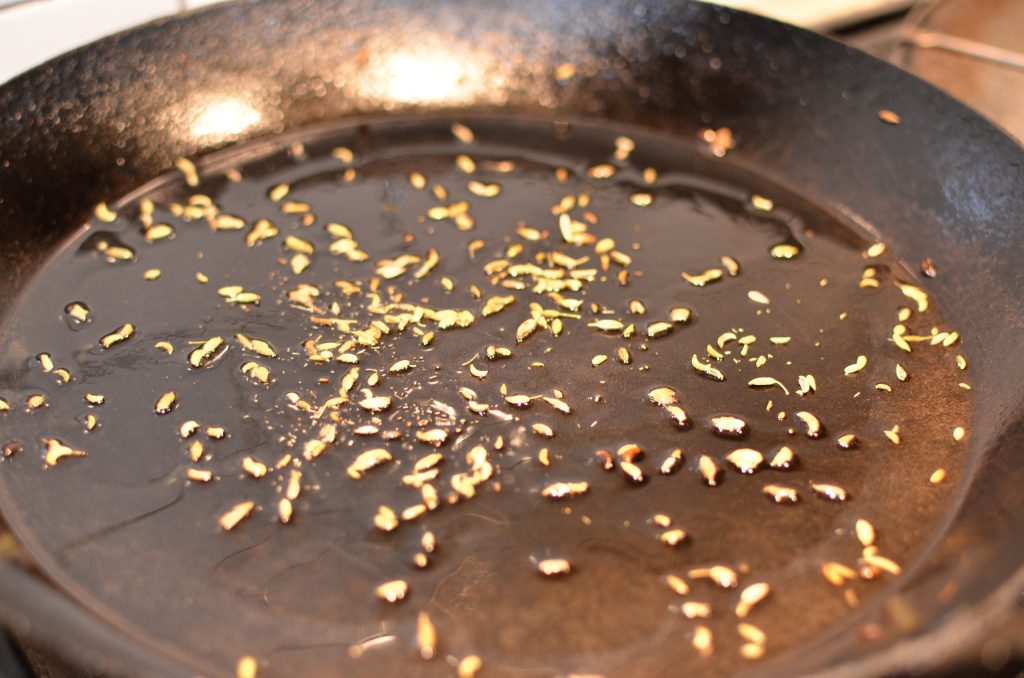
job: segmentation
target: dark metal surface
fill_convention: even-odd
[[[977,651],[992,628],[1013,613],[1024,582],[1024,495],[1018,491],[1024,477],[1017,450],[1024,441],[1024,365],[1017,354],[1024,275],[1019,217],[1024,211],[1023,151],[975,113],[903,72],[825,38],[772,22],[695,3],[467,2],[318,3],[297,1],[230,5],[145,27],[76,51],[13,81],[0,90],[0,300],[11,301],[34,268],[98,201],[118,197],[169,167],[174,158],[308,125],[358,115],[448,111],[598,118],[692,138],[702,126],[729,126],[739,141],[730,158],[878,232],[907,262],[932,257],[942,273],[927,285],[956,326],[972,328],[966,339],[979,406],[971,435],[971,479],[925,558],[899,581],[886,603],[864,611],[863,621],[881,622],[887,632],[868,645],[853,632],[829,637],[766,666],[775,672],[869,675],[933,666]],[[107,671],[173,672],[168,660],[113,634],[41,586],[26,589],[23,574],[6,565],[0,577],[0,615],[24,634],[81,658],[89,646],[107,648],[89,664]],[[430,90],[395,76],[412,63],[424,62],[450,75],[446,89]],[[243,114],[249,125],[236,133],[209,123],[216,107]],[[899,111],[904,123],[895,129],[878,125],[879,108]],[[577,77],[561,85],[551,76],[556,65],[576,63]],[[892,624],[907,608],[914,613],[910,624]],[[952,595],[937,597],[950,580],[958,583]]]

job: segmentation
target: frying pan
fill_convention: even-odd
[[[0,88],[0,314],[5,314],[40,264],[100,201],[117,198],[171,167],[174,160],[324,122],[380,116],[519,114],[545,118],[591,118],[693,139],[703,127],[730,127],[739,140],[729,159],[879,234],[905,262],[931,257],[941,273],[925,283],[953,324],[965,328],[965,352],[971,356],[976,403],[967,470],[940,530],[918,536],[927,548],[884,597],[859,611],[852,620],[799,649],[750,669],[767,674],[877,675],[948,667],[977,653],[994,636],[1021,642],[1020,601],[1024,585],[1024,476],[1024,362],[1019,355],[1024,243],[1019,223],[1024,210],[1024,151],[974,112],[905,72],[821,36],[747,14],[689,1],[413,1],[241,1],[162,21],[91,44],[33,70]],[[14,563],[0,565],[0,619],[30,646],[46,648],[87,669],[110,673],[192,675],[188,661],[126,637]],[[445,89],[400,90],[383,85],[381,65],[422,59],[459,64],[458,74]],[[195,125],[213,101],[237,101],[255,113],[241,126]],[[884,108],[899,112],[904,123],[881,134],[877,112]],[[578,76],[568,83],[555,82],[553,70],[566,61],[576,65]],[[874,623],[882,632],[867,639],[857,630]]]

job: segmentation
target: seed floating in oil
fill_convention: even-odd
[[[568,560],[560,558],[543,559],[537,563],[537,568],[540,573],[546,576],[568,575],[571,571],[571,565]]]
[[[712,431],[718,435],[725,437],[743,437],[748,431],[748,427],[746,421],[738,417],[729,415],[712,417],[711,422]]]
[[[379,599],[390,603],[394,603],[402,600],[406,597],[409,588],[406,580],[396,579],[378,585],[376,589],[376,594]]]
[[[236,678],[256,678],[258,670],[258,662],[253,656],[243,656],[238,661],[236,665]]]
[[[482,659],[478,656],[474,655],[469,655],[460,660],[456,670],[458,678],[474,678],[481,669],[483,665]]]
[[[43,439],[45,447],[44,456],[44,461],[46,465],[52,467],[57,465],[60,461],[69,457],[79,457],[86,456],[86,452],[72,448],[61,441],[53,438]]]
[[[743,589],[740,594],[739,601],[736,606],[735,611],[736,616],[740,618],[746,618],[753,608],[767,597],[770,592],[771,588],[769,584],[765,582],[759,582],[748,586]]]
[[[749,448],[740,448],[729,453],[726,458],[736,469],[745,474],[752,474],[760,467],[764,460],[763,456],[759,451]]]
[[[838,485],[825,483],[812,483],[811,486],[815,493],[819,496],[830,501],[835,501],[839,502],[846,501],[848,497],[846,490]]]
[[[693,647],[703,659],[711,656],[714,651],[712,631],[707,627],[699,624],[694,630],[692,642]]]
[[[858,541],[865,547],[871,546],[875,540],[875,530],[873,525],[865,519],[858,519],[855,524],[855,531]]]
[[[435,655],[437,644],[437,634],[435,626],[429,616],[426,612],[420,612],[417,618],[417,644],[420,656],[425,660],[429,660]]]
[[[244,501],[236,504],[232,507],[219,518],[219,524],[224,531],[229,531],[235,528],[241,522],[250,516],[255,507],[254,501]]]
[[[891,125],[899,125],[901,121],[901,117],[896,113],[887,109],[881,109],[878,113],[879,120]]]

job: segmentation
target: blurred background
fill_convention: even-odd
[[[1024,0],[719,0],[718,4],[743,9],[818,31],[909,70],[969,105],[1020,140],[1024,140]],[[58,55],[108,35],[158,18],[199,9],[220,0],[0,0],[0,84]],[[974,665],[950,668],[944,676],[1024,676],[1024,665],[1012,659],[1012,646],[1004,640],[995,639],[979,650]],[[0,676],[30,676],[21,655],[0,636]],[[19,547],[0,522],[0,556],[18,561]]]
[[[1024,0],[719,0],[718,4],[746,10],[822,32],[892,62],[932,82],[978,110],[1020,140],[1024,137]],[[219,0],[0,0],[0,83],[55,56],[100,38],[148,21],[213,4]]]

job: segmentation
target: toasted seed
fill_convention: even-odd
[[[701,455],[698,459],[698,471],[706,484],[713,487],[717,485],[717,480],[720,469],[713,459],[706,455]]]
[[[332,157],[339,160],[344,163],[348,164],[353,162],[355,157],[353,151],[346,147],[337,147],[331,150]]]
[[[619,332],[625,327],[623,323],[617,320],[609,319],[602,319],[587,324],[587,326],[606,332]]]
[[[875,540],[875,530],[872,524],[866,520],[862,519],[858,519],[855,524],[855,531],[857,538],[864,547],[871,546]]]
[[[811,486],[815,493],[824,498],[831,501],[844,501],[849,497],[844,488],[837,485],[824,483],[811,483]]]
[[[571,564],[567,559],[559,558],[543,559],[537,563],[537,568],[540,573],[546,576],[568,575],[571,571]]]
[[[564,401],[558,398],[546,397],[541,398],[553,408],[565,414],[570,414],[572,411],[571,407]]]
[[[406,596],[409,588],[407,582],[401,579],[397,579],[382,583],[376,587],[375,591],[378,598],[389,603],[394,603],[403,600]]]
[[[236,678],[256,678],[258,669],[258,662],[254,657],[248,656],[243,656],[238,661],[236,665]]]
[[[825,427],[819,418],[809,412],[803,411],[799,411],[793,415],[805,425],[805,434],[808,438],[817,439],[824,435],[825,431]]]
[[[784,470],[788,470],[796,461],[796,456],[794,451],[787,446],[780,447],[771,460],[770,465],[773,469]]]
[[[669,318],[673,323],[684,324],[689,323],[693,312],[689,308],[683,307],[675,307],[669,310]]]
[[[368,471],[380,465],[392,460],[392,456],[387,450],[380,448],[365,451],[359,454],[353,462],[348,466],[347,471],[348,475],[354,479],[360,479]]]
[[[857,575],[856,571],[840,563],[834,562],[827,562],[822,565],[822,573],[826,580],[834,586],[840,587],[844,585],[846,581],[856,579]]]
[[[225,531],[230,531],[251,514],[255,507],[254,501],[244,501],[234,505],[225,513],[220,516],[219,521],[221,528]]]
[[[736,469],[745,474],[751,474],[755,472],[764,461],[764,457],[759,451],[749,448],[740,448],[729,453],[726,458]]]
[[[730,277],[734,277],[740,274],[740,263],[730,256],[725,255],[720,258],[722,264],[725,268]]]
[[[68,317],[77,323],[86,323],[90,321],[90,309],[85,304],[78,302],[72,302],[67,305],[64,310]]]
[[[765,646],[747,642],[740,646],[740,653],[743,658],[749,660],[755,660],[764,656],[765,652]]]
[[[254,361],[248,361],[242,364],[240,369],[242,373],[259,382],[265,384],[269,382],[270,378],[270,373],[268,368]]]
[[[643,192],[638,192],[630,195],[629,199],[632,204],[639,207],[645,207],[651,205],[653,202],[654,198],[652,194]]]
[[[642,470],[636,465],[628,461],[620,461],[619,464],[620,469],[627,475],[631,481],[638,484],[644,482],[645,478]]]
[[[677,405],[669,405],[664,407],[665,412],[668,413],[675,423],[678,428],[686,428],[689,423],[689,417],[684,409]]]
[[[899,125],[901,121],[901,117],[896,113],[887,109],[881,109],[878,113],[879,120],[891,125]]]
[[[94,209],[94,214],[101,222],[110,223],[117,219],[117,213],[110,209],[105,202],[99,202]]]
[[[372,396],[359,401],[359,406],[368,411],[376,413],[382,412],[391,407],[391,398],[388,396]]]
[[[278,519],[282,524],[286,524],[290,523],[294,512],[294,508],[291,500],[286,497],[282,497],[278,503]]]
[[[213,478],[213,474],[211,471],[192,468],[188,468],[186,471],[186,475],[189,480],[194,482],[205,483],[210,482]]]
[[[89,393],[84,394],[84,400],[91,405],[97,406],[101,405],[105,403],[105,397],[103,394]]]
[[[747,293],[747,298],[756,303],[760,304],[767,305],[771,303],[769,298],[763,293],[756,290],[752,290]]]
[[[770,254],[773,258],[786,260],[794,258],[800,254],[802,250],[799,246],[789,243],[782,243],[772,246]]]
[[[632,462],[636,460],[642,456],[642,449],[637,443],[627,443],[620,446],[616,451],[616,456],[621,460]]]
[[[849,433],[838,437],[836,441],[837,446],[843,449],[852,449],[857,447],[859,441],[855,434]]]
[[[259,461],[247,456],[243,458],[242,463],[243,469],[251,476],[256,479],[263,477],[267,474],[268,470],[266,465]]]
[[[532,431],[537,435],[542,436],[540,437],[550,438],[554,437],[554,433],[553,429],[549,426],[545,424],[541,423],[533,423],[531,426]]]
[[[422,611],[418,614],[417,621],[417,644],[420,655],[423,659],[429,660],[433,657],[436,651],[437,641],[437,636],[436,629],[428,614]]]
[[[417,440],[423,443],[437,447],[443,444],[447,440],[448,434],[444,429],[430,429],[428,430],[421,430],[416,432],[416,436]]]
[[[477,655],[469,655],[460,660],[457,666],[457,674],[458,678],[474,678],[482,667],[482,660]]]
[[[682,577],[672,574],[667,574],[665,580],[668,585],[677,595],[684,596],[688,594],[690,590],[690,588],[686,581]]]
[[[163,415],[172,411],[177,405],[177,399],[175,394],[173,391],[169,391],[160,396],[154,406],[155,413],[159,415]]]
[[[708,603],[695,601],[687,601],[681,605],[680,610],[683,615],[689,619],[706,618],[711,617],[711,607]]]
[[[501,190],[500,184],[494,183],[486,183],[475,180],[468,181],[467,187],[470,192],[479,197],[494,197],[500,194]]]
[[[702,658],[708,658],[713,654],[714,648],[712,631],[707,627],[699,624],[694,630],[694,635],[692,641],[692,646]]]
[[[130,338],[135,333],[135,327],[130,323],[126,323],[116,330],[102,337],[99,342],[102,347],[107,349]]]
[[[859,372],[865,368],[868,362],[866,356],[862,355],[858,355],[855,362],[849,365],[844,368],[844,375],[850,375]]]
[[[655,322],[648,325],[646,329],[646,334],[648,338],[656,338],[664,336],[672,332],[673,328],[672,324],[668,322]]]
[[[532,318],[528,318],[521,323],[517,328],[516,333],[516,338],[518,344],[524,341],[535,332],[538,326],[537,321]]]
[[[695,370],[703,375],[716,381],[724,381],[725,377],[723,373],[714,367],[709,363],[705,363],[701,362],[696,353],[692,355],[691,361],[691,365]]]
[[[205,341],[198,347],[190,352],[187,359],[189,364],[196,369],[207,364],[217,351],[223,344],[223,338],[219,336],[215,336]]]
[[[387,506],[381,505],[374,517],[373,522],[377,528],[385,532],[390,532],[394,530],[399,526],[399,522],[397,516],[391,508]]]
[[[550,484],[541,491],[542,496],[557,499],[576,496],[586,493],[589,489],[589,485],[586,481],[570,482],[563,481]]]
[[[946,476],[946,471],[942,468],[934,470],[929,479],[930,484],[939,484],[943,482]]]
[[[742,638],[750,643],[763,646],[767,642],[767,637],[763,630],[749,623],[744,622],[737,625],[737,631]]]
[[[514,395],[506,396],[505,399],[508,404],[518,408],[524,408],[529,406],[536,397],[520,394],[516,394]]]
[[[190,160],[181,156],[175,162],[176,169],[182,174],[187,185],[194,187],[198,185],[199,181],[198,171],[195,164]]]
[[[725,275],[721,269],[713,268],[715,269],[709,269],[699,274],[692,274],[685,272],[681,274],[684,280],[696,287],[703,287],[708,284],[718,281]]]
[[[682,461],[683,456],[681,450],[677,448],[670,453],[662,462],[659,468],[659,472],[663,475],[669,475],[674,473],[678,468]]]
[[[863,555],[863,561],[872,567],[884,571],[893,575],[899,575],[901,572],[901,567],[894,561],[886,557],[872,553],[866,551]]]
[[[145,229],[144,233],[144,237],[147,241],[151,242],[165,239],[175,234],[175,229],[168,224],[155,224]],[[148,281],[156,278],[147,277]],[[156,277],[159,277],[159,272],[157,272]]]
[[[786,395],[788,395],[789,391],[783,383],[774,378],[768,377],[757,377],[748,381],[748,387],[755,388],[760,388],[777,387],[783,390]]]
[[[44,461],[47,466],[52,467],[67,457],[76,457],[87,456],[84,451],[72,448],[61,441],[53,438],[48,438],[43,440],[45,446]]]
[[[767,597],[771,589],[769,584],[765,582],[760,582],[748,586],[741,591],[739,601],[736,606],[735,611],[736,616],[740,618],[745,618],[749,613],[751,609]]]
[[[928,295],[920,288],[913,285],[897,282],[896,284],[903,294],[917,303],[918,311],[924,313],[928,308]]]
[[[711,421],[712,431],[720,436],[733,437],[742,436],[746,434],[748,430],[746,422],[742,419],[735,416],[724,415],[720,416],[712,417]]]
[[[456,139],[465,144],[471,144],[474,140],[474,135],[471,129],[467,126],[461,123],[456,122],[451,125],[451,133]]]
[[[648,392],[648,396],[651,402],[663,407],[676,404],[677,402],[677,394],[675,390],[669,387],[657,387]]]
[[[277,357],[277,353],[269,343],[261,339],[250,337],[239,332],[235,337],[244,348],[265,357],[273,358]]]
[[[686,539],[686,534],[684,530],[676,528],[674,529],[667,530],[659,535],[659,540],[669,546],[676,546]]]
[[[954,428],[952,435],[954,440],[960,442],[966,435],[966,431],[963,427],[957,426],[959,427]]]

